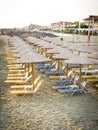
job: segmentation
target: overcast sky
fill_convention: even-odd
[[[33,24],[45,25],[49,25],[54,22],[63,21],[72,21],[70,22],[82,20],[90,15],[98,15],[98,0],[0,0],[0,28],[20,27],[27,26],[32,23]]]

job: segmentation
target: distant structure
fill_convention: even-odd
[[[89,26],[94,29],[97,30],[98,30],[98,16],[94,15],[91,15],[87,18],[82,19],[89,25],[87,26]]]
[[[72,23],[74,22],[64,21],[58,21],[60,22],[51,23],[51,25],[49,27],[50,29],[55,31],[56,30],[62,30],[66,28],[64,27],[74,26],[79,22],[76,22]]]
[[[79,24],[79,21],[72,22],[68,21],[69,22],[65,21],[58,21],[60,22],[51,23],[51,25],[49,27],[53,30],[61,30],[65,28],[66,27],[70,27],[71,25],[71,27],[76,25]],[[98,32],[98,16],[92,15],[91,14],[88,18],[84,18],[82,23],[83,23],[87,25],[89,25],[87,26],[94,30],[97,30]]]
[[[48,27],[47,26],[43,26],[35,24],[30,24],[30,25],[23,27],[22,30],[30,32],[38,31],[42,29],[47,29]]]
[[[92,36],[94,32],[97,32],[98,34],[98,16],[94,15],[91,15],[87,18],[83,19],[88,25],[88,45],[90,45],[90,36],[92,32]]]

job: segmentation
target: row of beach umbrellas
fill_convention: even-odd
[[[55,44],[55,42],[58,43],[58,42],[56,39],[52,44],[52,40],[51,43],[49,40],[49,42],[43,39],[38,39],[34,37],[31,36],[26,38],[26,41],[34,46],[35,46],[42,49],[43,48],[47,50],[46,53],[49,54],[56,54],[50,58],[57,60],[65,60],[64,64],[76,64],[80,65],[80,75],[79,86],[81,82],[81,75],[82,65],[94,64],[98,64],[98,54],[97,50],[92,47],[90,47],[74,43],[68,43],[63,41],[63,44],[60,46],[57,44]],[[50,59],[45,57],[42,55],[38,53],[33,49],[25,43],[26,44],[22,44],[24,43],[21,39],[17,37],[11,39],[14,43],[16,40],[17,44],[14,45],[15,52],[17,52],[20,57],[19,59],[14,62],[17,63],[32,63],[32,67],[33,83],[33,88],[34,86],[34,64],[44,62],[50,61]],[[79,52],[79,54],[80,55],[76,55],[72,52],[75,51]],[[80,53],[81,52],[85,52],[85,56],[82,56]],[[21,45],[20,43],[21,40]]]
[[[10,38],[10,40],[11,45],[10,49],[14,54],[15,57],[17,57],[19,58],[14,61],[15,64],[18,63],[16,64],[20,63],[18,64],[25,63],[23,64],[29,63],[27,64],[31,63],[32,65],[32,82],[33,88],[31,89],[34,89],[35,88],[34,83],[34,64],[39,63],[45,62],[49,62],[50,60],[50,59],[45,57],[42,55],[38,53],[28,45],[28,44],[18,37],[14,37]]]
[[[81,77],[82,65],[97,64],[98,64],[98,53],[96,49],[92,46],[83,45],[78,43],[71,43],[65,42],[65,44],[63,40],[63,44],[60,45],[62,46],[56,46],[60,44],[57,44],[57,42],[60,43],[60,42],[59,40],[54,40],[54,42],[53,40],[55,46],[54,47],[49,49],[46,53],[55,54],[57,54],[51,58],[57,60],[65,60],[65,62],[63,63],[68,64],[75,64],[80,65],[80,75],[79,86],[81,83]],[[49,41],[50,46],[53,45],[52,40],[49,40],[49,38],[47,38],[47,41]],[[78,52],[78,55],[76,55],[73,53],[71,52],[76,51]],[[82,56],[80,53],[81,52],[86,54]],[[56,45],[55,42],[55,41],[56,41]],[[46,39],[45,40],[46,42]],[[44,48],[44,45],[43,46]]]

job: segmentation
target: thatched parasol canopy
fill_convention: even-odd
[[[87,56],[94,59],[97,59],[98,61],[98,52],[94,52],[90,54]]]

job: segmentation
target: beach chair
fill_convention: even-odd
[[[14,80],[25,79],[31,74],[32,70],[30,67],[29,73],[27,70],[25,73],[12,73],[8,74],[7,80]]]
[[[71,95],[72,97],[74,93],[84,93],[88,90],[85,89],[85,87],[88,81],[83,81],[80,88],[78,89],[73,89],[73,91]]]
[[[24,73],[8,73],[8,77],[23,77],[24,76],[25,78],[26,74]]]
[[[17,75],[19,76],[14,75],[13,76],[9,76],[5,79],[10,80],[21,80],[22,78],[22,80],[27,78],[27,75]]]
[[[98,87],[98,84],[95,84],[96,87]]]
[[[79,65],[75,64],[77,65],[73,64],[69,64],[71,65],[68,65],[68,69],[77,68],[79,68]]]
[[[83,81],[82,85],[81,86],[80,88],[79,86],[75,84],[76,85],[72,84],[74,85],[68,85],[70,86],[66,89],[57,89],[57,91],[64,94],[69,93],[73,93],[71,95],[72,97],[74,93],[85,93],[87,90],[85,88],[87,81]]]
[[[36,94],[43,81],[42,79],[36,86],[34,90],[32,89],[34,88],[20,90],[10,90],[9,92],[12,94],[14,94],[22,96],[28,94],[34,94],[32,95]]]
[[[58,66],[57,64],[56,68],[48,70],[45,71],[45,74],[50,75],[65,75],[65,66],[64,66],[59,70],[58,71]]]
[[[6,59],[6,60],[11,61],[15,61],[17,59],[13,57],[9,57],[7,58]]]
[[[24,85],[21,84],[19,85],[13,85],[9,87],[12,89],[24,89],[22,88],[27,89],[32,89],[33,87],[32,83],[30,86],[30,84],[26,85],[28,84],[22,84]],[[34,82],[34,86],[37,84],[41,77],[42,76],[38,76],[35,80]]]
[[[74,73],[69,77],[64,76],[64,78],[62,75],[60,79],[54,79],[50,81],[53,83],[64,83],[62,84],[67,83],[72,83],[75,77],[76,78],[77,77]]]
[[[87,79],[89,83],[90,82],[98,82],[98,78],[94,78],[90,79]]]
[[[17,65],[13,64],[15,65],[7,65],[8,69],[11,70],[24,69],[25,68],[24,65],[20,64],[15,64]]]
[[[8,64],[7,67],[18,67],[23,65],[19,63],[19,64],[14,63],[16,64],[11,63],[13,64]]]
[[[41,67],[40,72],[45,73],[47,71],[52,71],[50,70],[54,71],[57,70],[57,66],[58,66],[56,62],[54,62],[51,66],[42,68]]]
[[[98,73],[98,69],[91,69],[83,68],[82,71],[82,73],[86,74],[84,75],[93,74],[94,75]],[[75,70],[78,72],[79,72],[79,70]]]
[[[56,78],[56,80],[65,79],[68,77],[64,75],[51,75],[53,76],[49,76],[50,81],[51,80],[55,80]]]
[[[56,80],[54,79],[59,80],[60,80],[71,76],[71,74],[72,76],[75,71],[75,68],[73,68],[69,70],[67,75],[69,75],[67,77],[63,75],[66,75],[65,66],[61,68],[63,69],[60,71],[64,71],[61,73],[57,72],[59,73],[55,75],[49,75],[49,78],[52,80]]]
[[[11,79],[7,80],[5,80],[5,83],[9,83],[22,84],[27,83],[32,77],[32,75],[28,76],[27,78],[21,77],[24,78],[20,80],[16,80],[12,79],[11,81]]]
[[[96,78],[98,77],[98,74],[91,74],[89,75],[82,75],[82,77],[87,79]]]
[[[25,69],[23,68],[19,69],[10,69],[9,68],[8,73],[21,73],[25,72]]]
[[[73,74],[71,78],[67,80],[67,79],[63,81],[63,85],[52,86],[52,88],[57,90],[58,89],[69,89],[70,87],[70,85],[74,85],[78,84],[78,82],[79,76],[74,77],[74,76]]]
[[[49,63],[37,64],[36,63],[36,68],[39,69],[51,69],[55,67],[56,63],[56,62],[51,63],[53,64]]]

